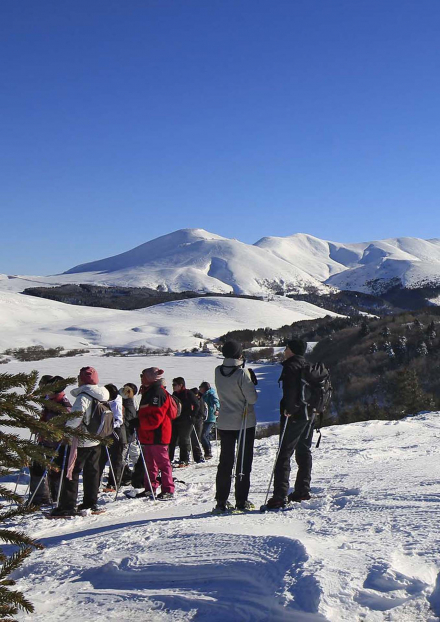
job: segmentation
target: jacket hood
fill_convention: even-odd
[[[243,359],[224,358],[222,365],[226,367],[242,367],[243,365]]]
[[[83,385],[76,388],[71,391],[71,395],[76,398],[79,394],[84,393],[97,400],[102,401],[107,401],[110,399],[110,395],[108,391],[105,387],[97,385]]]

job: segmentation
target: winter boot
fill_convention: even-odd
[[[215,507],[212,511],[213,514],[227,514],[231,513],[234,508],[233,507],[228,501],[224,502],[217,502],[216,506]]]
[[[310,500],[311,496],[308,492],[300,492],[294,491],[288,495],[288,501],[291,502],[300,502],[304,500]]]

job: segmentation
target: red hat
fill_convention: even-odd
[[[83,384],[96,385],[99,383],[98,373],[95,368],[88,366],[80,369],[79,378]]]
[[[143,370],[142,375],[142,380],[144,385],[146,380],[147,384],[152,384],[158,380],[161,379],[165,371],[157,367],[151,367]]]

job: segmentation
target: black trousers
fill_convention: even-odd
[[[288,493],[291,467],[291,458],[294,452],[298,468],[295,485],[295,491],[299,493],[308,493],[310,489],[312,465],[312,459],[311,448],[313,433],[312,427],[313,423],[304,419],[297,420],[290,417],[287,418],[283,416],[280,422],[280,436],[286,424],[286,428],[283,441],[275,467],[274,476],[274,497],[285,499]]]
[[[173,461],[175,452],[175,448],[177,444],[179,445],[180,453],[179,461],[182,462],[188,463],[189,461],[191,446],[191,435],[193,423],[191,419],[186,417],[184,418],[179,417],[178,419],[173,420],[172,427],[172,434],[171,441],[169,445],[169,451],[170,461]]]
[[[225,503],[228,499],[231,487],[231,479],[234,462],[236,446],[239,436],[239,430],[219,430],[221,444],[220,459],[217,471],[216,482],[216,500],[220,503]],[[244,446],[244,455],[243,472],[240,476],[241,471],[241,467],[244,433],[240,445],[236,464],[235,487],[235,496],[236,504],[241,504],[247,501],[250,487],[250,475],[252,468],[255,433],[255,427],[246,429],[246,436]]]
[[[193,458],[195,462],[199,462],[204,458],[204,454],[203,449],[201,446],[201,439],[204,421],[200,417],[194,421],[192,430],[190,438]]]
[[[60,501],[60,506],[62,509],[73,510],[76,505],[78,493],[79,479],[81,471],[83,472],[83,487],[84,491],[83,504],[85,508],[89,508],[97,503],[98,493],[100,480],[99,463],[101,449],[101,445],[90,447],[86,447],[78,448],[77,455],[71,481],[64,476]]]
[[[125,435],[123,436],[119,435],[117,439],[114,435],[111,437],[113,441],[112,445],[108,447],[111,463],[116,479],[116,484],[114,481],[112,472],[110,468],[108,479],[108,486],[115,486],[119,483],[122,471],[123,463],[123,454],[125,445],[124,441]],[[99,465],[100,473],[100,481],[101,481],[103,472],[108,460],[108,455],[105,446],[101,446],[101,452]],[[118,433],[120,429],[116,429],[115,432]]]

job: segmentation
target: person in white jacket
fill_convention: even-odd
[[[78,511],[89,509],[93,512],[98,510],[97,503],[100,479],[99,462],[101,450],[100,441],[84,440],[78,440],[76,458],[73,465],[74,451],[72,443],[69,454],[69,463],[72,467],[63,480],[59,506],[50,513],[55,517],[59,517],[75,515],[78,492],[79,478],[81,471],[83,472],[83,487],[84,491],[83,502],[77,509]],[[72,390],[71,395],[76,398],[72,408],[72,412],[78,412],[78,417],[68,421],[65,425],[74,429],[81,426],[84,430],[90,422],[95,401],[108,401],[110,396],[106,388],[98,385],[99,380],[97,371],[92,367],[83,367],[80,371],[78,378],[78,388]]]
[[[216,513],[225,512],[233,508],[228,502],[231,485],[231,478],[235,463],[235,491],[236,509],[243,510],[252,509],[252,505],[248,500],[250,485],[250,475],[252,467],[256,422],[254,407],[258,396],[254,382],[249,371],[245,369],[241,345],[237,342],[232,340],[225,343],[222,349],[224,360],[222,365],[217,367],[215,371],[216,388],[220,402],[220,407],[217,423],[221,445],[221,451],[216,480]],[[238,442],[237,452],[236,457],[236,446]],[[244,454],[242,460],[243,446]]]

